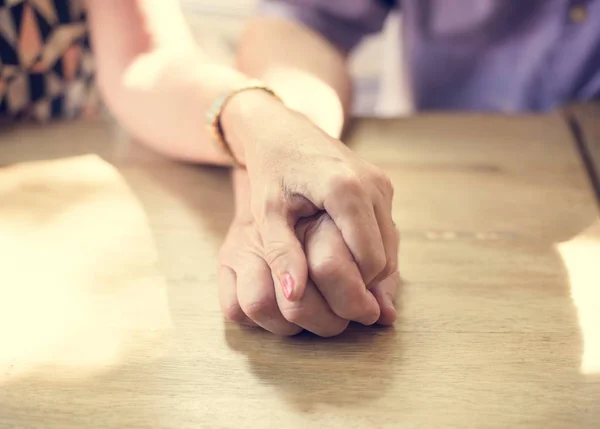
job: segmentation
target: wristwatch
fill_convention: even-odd
[[[206,125],[214,143],[218,146],[219,150],[225,153],[231,160],[235,167],[241,166],[241,164],[235,155],[229,143],[226,141],[221,124],[221,115],[228,102],[236,95],[249,90],[260,90],[265,91],[281,102],[281,98],[272,89],[259,80],[251,80],[240,86],[222,94],[217,97],[209,109],[206,116]]]

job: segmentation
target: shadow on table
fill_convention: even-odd
[[[359,404],[364,405],[385,395],[389,388],[396,383],[395,376],[402,364],[402,352],[401,333],[391,328],[352,326],[340,336],[330,339],[319,338],[309,333],[303,333],[291,338],[277,338],[268,333],[257,329],[228,326],[225,331],[227,343],[231,349],[243,354],[246,358],[252,373],[264,383],[273,386],[291,406],[301,411],[311,411],[319,405],[326,404],[343,407]]]

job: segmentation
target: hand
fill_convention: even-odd
[[[358,322],[365,325],[370,325],[376,322],[382,325],[392,325],[398,317],[395,304],[400,282],[400,278],[398,272],[377,283],[369,290],[364,285],[359,270],[336,225],[326,213],[322,212],[314,217],[300,220],[296,228],[296,232],[306,252],[310,281],[316,285],[319,291],[335,314],[346,320]]]
[[[328,213],[340,232],[346,245],[357,264],[363,284],[370,287],[385,279],[397,270],[397,232],[391,216],[393,190],[389,179],[379,170],[358,157],[341,142],[328,136],[300,114],[291,111],[258,91],[239,94],[224,113],[223,124],[227,139],[244,148],[244,156],[250,179],[253,211],[264,247],[264,256],[275,278],[278,287],[289,301],[301,300],[305,292],[308,276],[308,265],[302,246],[293,229],[299,219],[324,211]],[[253,115],[243,115],[251,109]]]
[[[283,297],[281,289],[274,287],[271,271],[264,259],[264,253],[258,228],[251,215],[247,217],[237,216],[231,226],[220,253],[219,262],[219,295],[221,307],[228,319],[247,326],[259,326],[275,334],[282,335],[294,335],[305,329],[323,337],[335,336],[344,331],[348,325],[348,321],[336,315],[329,307],[313,283],[308,281],[303,297],[292,304]]]
[[[279,289],[274,288],[270,270],[265,261],[258,227],[251,217],[243,219],[238,216],[233,222],[221,251],[219,261],[219,294],[221,306],[228,319],[247,326],[259,326],[277,335],[294,335],[305,329],[323,337],[335,336],[343,332],[351,320],[367,325],[377,322],[383,325],[392,325],[396,318],[395,301],[399,284],[399,277],[396,273],[376,285],[369,291],[365,288],[356,266],[336,226],[326,213],[303,221],[298,228],[298,233],[308,252],[308,264],[311,275],[302,298],[294,303],[286,300]]]
[[[326,213],[299,221],[296,231],[307,252],[309,270],[314,281],[309,280],[305,294],[299,301],[293,302],[284,299],[280,289],[275,289],[268,265],[264,262],[264,252],[258,228],[250,211],[249,203],[247,175],[238,169],[234,174],[234,187],[236,191],[236,215],[220,253],[219,263],[219,285],[221,306],[228,318],[242,324],[253,326],[258,325],[274,333],[282,335],[294,335],[303,328],[322,336],[331,336],[341,333],[351,320],[366,324],[377,322],[381,324],[392,324],[396,318],[394,304],[400,279],[397,274],[375,285],[371,291],[367,291],[349,252],[338,229]]]

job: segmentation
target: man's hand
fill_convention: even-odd
[[[252,210],[264,245],[264,256],[274,276],[276,285],[290,302],[300,301],[304,295],[308,277],[308,266],[303,248],[295,233],[295,226],[299,219],[312,216],[322,211],[327,212],[341,233],[344,242],[357,265],[363,283],[371,288],[397,270],[397,232],[391,216],[393,189],[389,179],[375,167],[360,158],[338,140],[329,136],[300,114],[289,110],[270,96],[259,91],[249,91],[234,98],[224,113],[223,124],[227,139],[238,147],[242,147],[250,181],[250,193],[252,197]]]
[[[301,220],[296,228],[297,234],[304,247],[306,254],[310,279],[317,287],[319,291],[335,314],[347,320],[358,322],[365,325],[370,325],[376,322],[383,325],[389,325],[393,324],[397,316],[395,304],[400,282],[399,274],[395,272],[387,278],[375,284],[369,289],[365,286],[355,261],[345,243],[342,235],[330,217],[325,213],[321,213],[315,217]]]

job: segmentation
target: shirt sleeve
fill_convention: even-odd
[[[395,1],[391,0],[260,0],[259,13],[264,16],[272,16],[286,18],[300,23],[321,34],[333,44],[345,53],[350,52],[366,36],[381,31],[389,13],[395,5]]]

